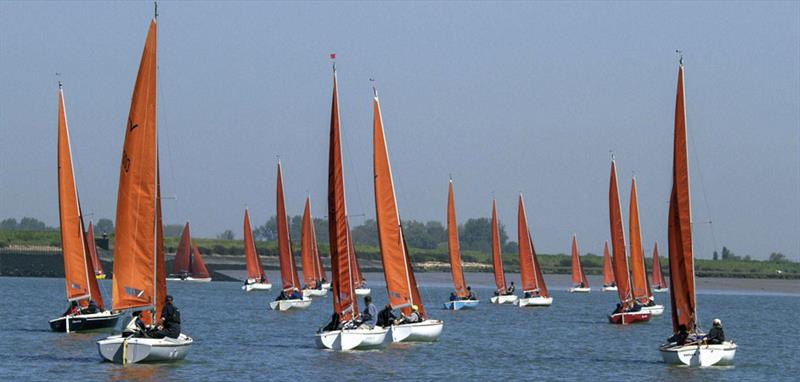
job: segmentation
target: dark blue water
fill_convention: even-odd
[[[0,305],[0,376],[13,380],[232,380],[308,380],[325,381],[402,379],[426,380],[439,379],[476,380],[617,380],[624,378],[652,381],[671,380],[726,381],[759,380],[797,380],[800,370],[797,363],[798,337],[789,333],[799,327],[796,320],[800,297],[792,294],[768,295],[729,290],[723,294],[699,294],[698,299],[704,328],[715,317],[722,318],[726,333],[739,344],[735,367],[694,369],[664,365],[656,348],[671,331],[669,311],[645,324],[624,327],[607,324],[606,315],[617,301],[614,293],[571,294],[564,292],[566,278],[547,275],[555,302],[551,308],[521,308],[488,304],[488,275],[472,277],[482,302],[478,310],[453,312],[439,309],[450,293],[447,274],[431,273],[418,275],[429,316],[446,321],[440,341],[432,344],[393,344],[382,350],[346,353],[318,350],[314,345],[313,334],[331,313],[331,297],[316,299],[308,310],[282,313],[267,310],[275,292],[245,294],[238,283],[168,284],[182,313],[184,331],[196,340],[186,360],[171,364],[122,366],[101,362],[94,341],[104,334],[50,333],[47,322],[65,309],[63,279],[0,278],[0,288],[9,299]],[[385,301],[385,289],[370,274],[375,301],[381,306]],[[657,294],[657,298],[668,306],[668,294]],[[101,287],[108,291],[111,283],[105,280]]]

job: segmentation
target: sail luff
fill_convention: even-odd
[[[458,297],[464,297],[468,296],[463,273],[459,249],[458,228],[455,212],[453,184],[452,178],[449,183],[448,192],[447,217],[448,243],[449,256],[454,289]]]
[[[626,250],[624,232],[617,180],[615,160],[612,160],[609,193],[609,210],[612,257],[612,263],[620,301],[626,307],[632,306],[632,299],[630,284],[630,280]]]
[[[639,217],[637,190],[635,176],[631,182],[630,200],[629,209],[629,229],[630,251],[630,267],[631,279],[632,297],[642,304],[647,304],[649,301],[649,287],[647,279],[641,236]]]
[[[155,242],[157,164],[156,147],[156,37],[157,29],[155,19],[150,24],[134,88],[129,115],[127,122],[120,169],[115,231],[113,293],[112,297],[114,310],[154,306],[156,246]]]
[[[491,237],[493,268],[496,287],[496,292],[501,293],[506,293],[506,283],[503,266],[499,233],[499,226],[496,209],[496,202],[493,198],[492,204]]]

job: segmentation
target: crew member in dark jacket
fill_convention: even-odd
[[[712,327],[707,335],[706,335],[705,339],[708,344],[722,344],[725,340],[724,332],[721,323],[720,319],[717,318],[713,320]]]
[[[166,295],[166,302],[163,308],[161,316],[161,324],[158,329],[150,336],[154,338],[162,338],[167,337],[174,338],[178,338],[181,332],[181,320],[179,311],[172,303],[174,298],[170,295]]]
[[[393,314],[392,308],[390,304],[386,304],[384,309],[378,313],[377,322],[376,326],[386,327],[390,326],[397,317]]]
[[[678,326],[678,333],[667,339],[667,343],[675,343],[678,345],[683,345],[687,343],[688,334],[686,325],[682,324]]]

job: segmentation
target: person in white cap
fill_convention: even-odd
[[[711,344],[722,344],[725,340],[724,332],[722,327],[721,320],[716,317],[712,322],[712,327],[708,333],[705,338],[706,343]]]

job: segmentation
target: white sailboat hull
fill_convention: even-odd
[[[664,306],[662,305],[655,305],[651,306],[642,306],[640,311],[649,313],[654,316],[658,315],[662,315],[664,311]]]
[[[450,310],[473,309],[477,307],[479,303],[479,300],[456,300],[454,301],[449,301],[444,304],[444,309]]]
[[[669,288],[654,288],[653,287],[652,292],[657,293],[664,293],[669,291]]]
[[[659,348],[663,361],[668,364],[673,365],[700,366],[699,367],[732,365],[734,360],[737,347],[735,343],[726,341],[721,344],[711,345],[698,344],[670,347],[666,345]]]
[[[605,292],[618,291],[618,288],[615,286],[603,286],[601,290],[601,291]]]
[[[583,287],[573,287],[568,290],[571,293],[587,293],[591,292],[591,288],[589,287],[581,288]]]
[[[213,279],[209,278],[197,278],[191,277],[181,278],[169,277],[165,279],[168,281],[175,281],[196,282],[209,282]]]
[[[520,307],[546,307],[551,305],[553,301],[553,297],[548,297],[536,296],[538,297],[525,298],[521,298],[517,301],[516,305]]]
[[[102,340],[97,341],[98,349],[100,355],[105,361],[117,363],[162,362],[168,362],[181,360],[185,358],[194,340],[183,333],[177,339],[169,338],[154,339],[152,338],[134,338],[130,337],[124,338],[119,335],[110,336]]]
[[[274,301],[270,302],[270,306],[271,310],[286,311],[290,309],[294,309],[298,310],[301,309],[305,309],[309,307],[312,301],[310,298],[305,297],[302,299],[293,299]]]
[[[302,291],[304,298],[313,297],[324,297],[328,294],[328,289],[305,289]]]
[[[269,283],[253,283],[251,284],[243,285],[241,289],[247,291],[245,292],[256,291],[267,291],[271,290],[273,284]]]
[[[384,346],[385,338],[390,329],[378,327],[370,328],[363,324],[360,328],[348,329],[317,333],[315,336],[315,342],[319,348],[344,351],[349,350],[361,350],[378,348]]]
[[[500,295],[498,296],[494,296],[490,298],[490,302],[494,304],[512,304],[516,302],[519,298],[517,295]]]
[[[369,288],[356,288],[355,291],[357,296],[366,296],[371,294],[371,289]]]
[[[391,328],[392,342],[433,342],[437,340],[443,329],[443,321],[430,319],[421,322],[408,324],[392,325]]]

